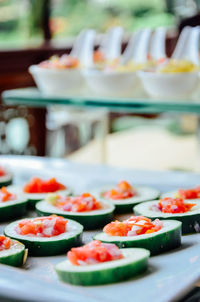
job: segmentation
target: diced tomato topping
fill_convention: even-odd
[[[106,234],[113,236],[133,236],[151,233],[159,231],[162,228],[163,224],[159,219],[152,221],[149,219],[143,216],[133,216],[129,218],[129,219],[122,222],[118,221],[117,220],[106,225],[103,230]]]
[[[0,177],[7,175],[6,174],[6,172],[3,167],[0,166]]]
[[[90,211],[97,210],[102,208],[101,203],[95,199],[95,197],[88,193],[83,193],[82,195],[73,197],[68,196],[66,197],[58,196],[57,200],[55,204],[56,207],[60,208],[65,211],[80,212]]]
[[[122,181],[118,184],[117,184],[116,188],[111,189],[111,190],[104,193],[104,197],[108,199],[118,200],[121,199],[125,199],[130,198],[136,195],[137,195],[137,193],[135,189],[126,181]]]
[[[178,190],[178,196],[184,199],[195,199],[200,198],[200,186],[195,187],[197,188],[189,189],[182,189]]]
[[[0,202],[2,202],[11,201],[16,199],[16,195],[9,192],[6,188],[7,187],[2,187],[0,190]]]
[[[184,213],[189,211],[192,207],[196,205],[197,204],[186,203],[185,204],[184,199],[180,198],[176,198],[166,197],[167,198],[160,199],[158,203],[158,209],[164,213]]]
[[[11,245],[11,239],[3,235],[0,235],[0,251],[7,249],[9,249]]]
[[[27,193],[50,193],[55,192],[61,190],[65,190],[66,188],[67,187],[60,183],[54,178],[52,178],[48,180],[43,180],[39,178],[33,178],[31,181],[24,186],[24,192]]]
[[[166,60],[166,58],[162,57],[164,58],[159,58],[157,61],[158,64],[163,64]]]
[[[45,68],[68,69],[78,68],[80,66],[80,62],[77,58],[70,56],[66,54],[65,54],[60,57],[58,56],[53,56],[48,60],[44,61],[39,64],[40,67]]]
[[[93,59],[94,63],[103,63],[105,61],[105,57],[103,53],[101,51],[97,50],[95,51],[94,51],[93,55]]]
[[[123,258],[123,256],[119,248],[114,244],[103,243],[97,240],[95,240],[81,247],[76,248],[72,248],[67,254],[67,256],[70,262],[74,265],[83,265],[100,263],[110,261],[121,259]]]
[[[66,230],[67,220],[62,217],[54,215],[50,215],[52,216],[42,217],[38,217],[34,219],[25,219],[19,222],[16,228],[17,233],[21,235],[27,235],[31,236],[32,235],[40,237],[50,237],[59,235],[65,232],[66,232]]]

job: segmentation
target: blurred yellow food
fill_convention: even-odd
[[[142,63],[138,63],[131,61],[132,62],[128,62],[127,64],[122,65],[118,65],[116,68],[117,71],[122,72],[132,72],[143,69],[146,65],[147,64]]]
[[[166,73],[175,73],[192,72],[196,71],[200,68],[189,60],[176,60],[172,59],[167,62],[168,63],[163,64],[163,66],[160,66],[159,71],[159,72]]]

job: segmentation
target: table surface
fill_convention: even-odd
[[[29,87],[31,88],[26,88],[10,90],[4,91],[2,95],[3,101],[5,104],[12,105],[21,105],[34,106],[36,107],[41,106],[45,107],[49,105],[66,105],[75,107],[94,108],[106,108],[113,112],[147,113],[151,114],[152,113],[171,112],[180,113],[191,113],[200,114],[200,101],[196,96],[196,99],[176,100],[158,100],[149,98],[145,95],[133,98],[102,98],[95,96],[91,95],[76,95],[63,97],[59,96],[44,96],[39,92],[37,88]]]
[[[133,295],[137,301],[145,302],[148,301],[160,302],[177,301],[188,292],[191,290],[195,283],[200,277],[200,234],[194,234],[183,237],[183,243],[181,248],[156,256],[150,258],[148,271],[144,274],[128,281],[110,285],[86,287],[68,285],[59,282],[53,268],[54,264],[65,259],[65,255],[53,257],[29,257],[25,269],[20,269],[9,267],[4,265],[0,265],[0,301],[2,297],[17,298],[21,301],[28,301],[75,302],[98,302],[102,301],[113,302],[120,302],[123,298],[128,302],[133,302]],[[199,184],[199,175],[190,173],[145,171],[114,168],[103,165],[83,165],[72,163],[68,161],[60,159],[54,159],[19,156],[0,156],[0,161],[2,165],[7,165],[14,173],[16,184],[22,184],[33,176],[46,177],[53,175],[75,189],[75,193],[81,192],[92,189],[95,186],[107,183],[114,183],[122,179],[126,179],[135,184],[147,185],[155,187],[164,192],[180,187],[185,186],[189,187]],[[84,232],[84,242],[91,238],[94,232]],[[1,232],[5,224],[0,224]]]

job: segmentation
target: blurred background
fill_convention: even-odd
[[[92,163],[105,163],[113,165],[133,168],[150,169],[197,170],[198,163],[200,158],[197,144],[197,136],[198,118],[194,115],[156,114],[149,115],[116,113],[96,110],[86,111],[65,107],[61,109],[54,106],[33,108],[24,106],[6,106],[0,103],[0,154],[12,154],[66,157],[77,162]],[[171,55],[179,35],[184,26],[188,25],[193,26],[200,25],[200,1],[196,0],[142,0],[4,0],[0,0],[0,93],[5,90],[25,87],[36,86],[27,69],[30,65],[39,63],[54,54],[69,53],[76,35],[84,28],[94,28],[100,33],[106,32],[110,27],[121,26],[125,29],[124,42],[125,46],[131,32],[145,27],[156,28],[162,26],[168,28],[166,40],[166,53]]]

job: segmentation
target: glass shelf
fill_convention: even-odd
[[[48,96],[44,96],[39,92],[37,88],[31,88],[27,88],[11,90],[4,91],[2,95],[3,102],[8,105],[23,105],[35,107],[45,107],[51,105],[66,105],[75,107],[96,108],[105,108],[113,112],[118,112],[151,113],[171,112],[180,113],[191,113],[200,114],[200,100],[192,100],[188,99],[184,100],[161,100],[151,99],[147,97],[125,98],[102,98],[94,96],[80,96],[76,95],[63,97],[57,96],[52,97]]]

